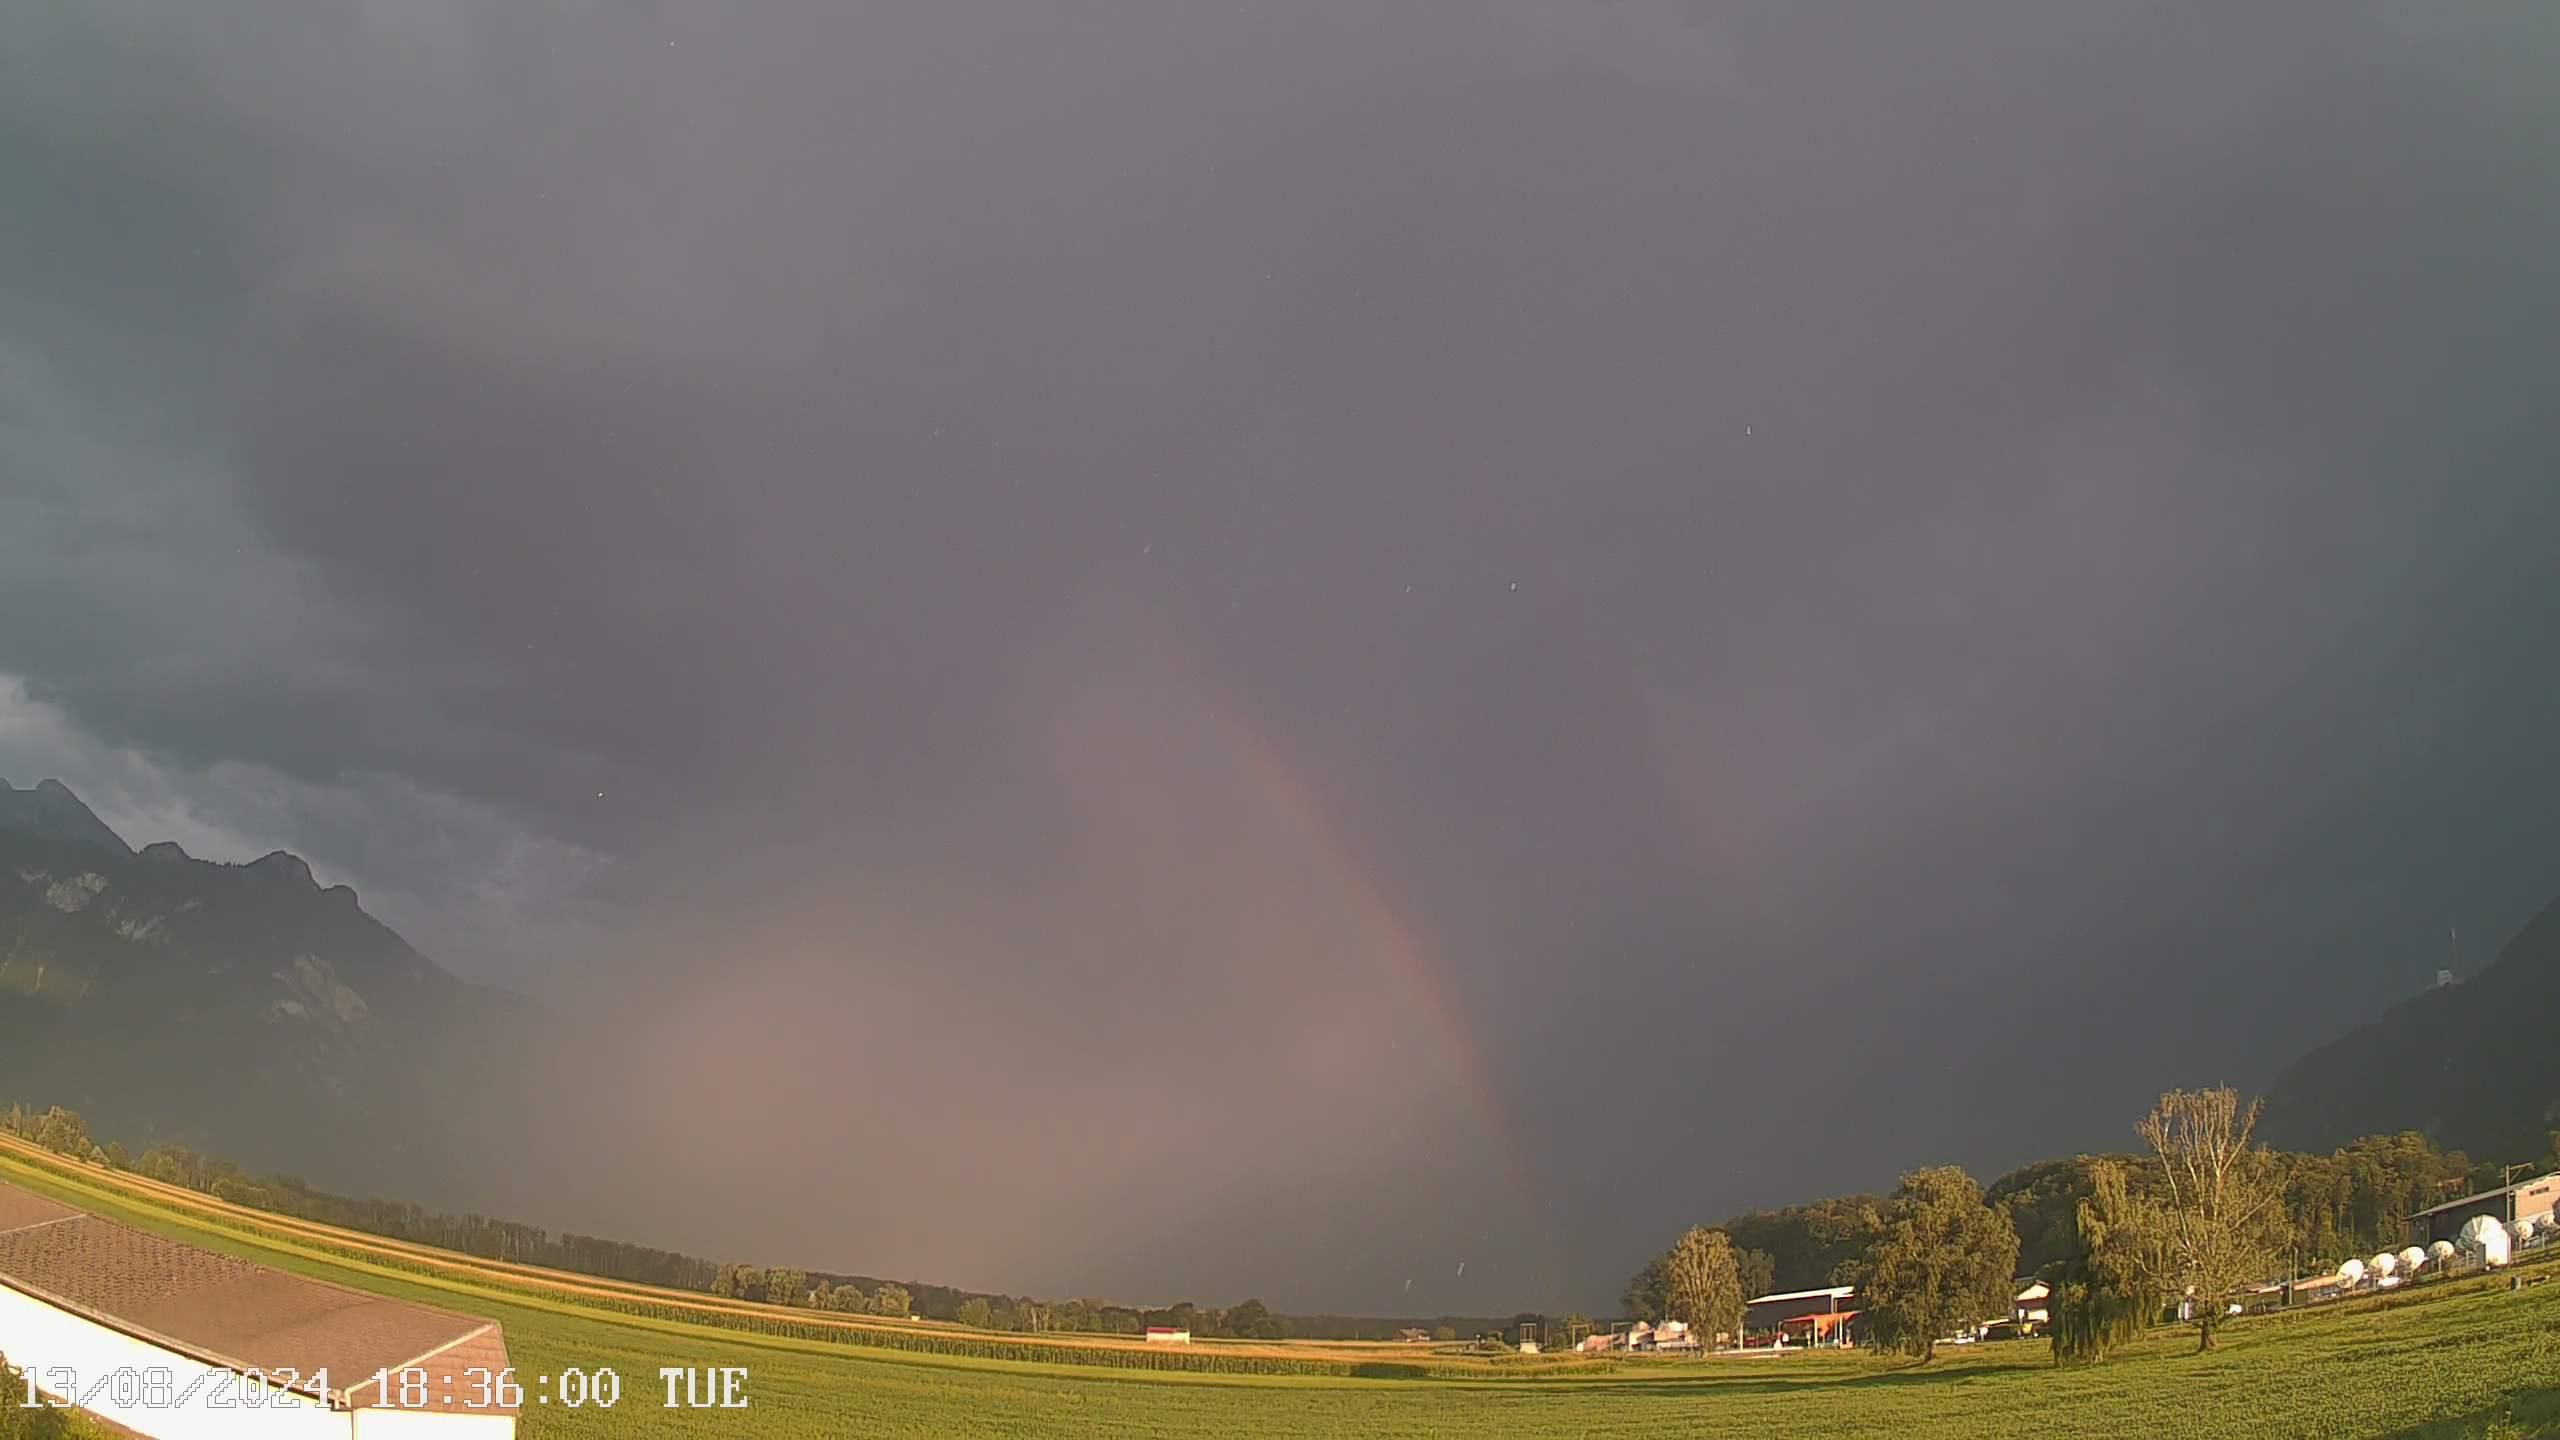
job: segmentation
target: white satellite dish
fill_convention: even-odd
[[[2345,1285],[2352,1286],[2360,1282],[2365,1274],[2365,1266],[2362,1261],[2350,1258],[2341,1264],[2338,1271],[2339,1277]]]
[[[2387,1278],[2393,1275],[2398,1265],[2398,1257],[2388,1250],[2376,1254],[2368,1263],[2369,1271],[2378,1278]]]
[[[2416,1246],[2410,1246],[2399,1252],[2400,1270],[2413,1273],[2424,1267],[2428,1259],[2428,1252]]]
[[[2465,1248],[2479,1254],[2489,1266],[2502,1266],[2507,1263],[2511,1248],[2511,1237],[2505,1224],[2493,1215],[2478,1215],[2465,1222],[2458,1237]]]
[[[2428,1247],[2430,1258],[2436,1263],[2441,1264],[2451,1259],[2456,1254],[2456,1247],[2451,1241],[2437,1240]]]
[[[2509,1225],[2509,1232],[2514,1242],[2521,1244],[2530,1238],[2535,1230],[2535,1221],[2531,1218],[2519,1218]]]

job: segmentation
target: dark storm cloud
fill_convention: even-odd
[[[812,1191],[882,1163],[909,1181],[835,1208],[701,1196],[616,1217],[712,1247],[1081,1290],[1261,1289],[1277,1304],[1395,1305],[1407,1260],[1458,1233],[1503,1256],[1518,1289],[1483,1304],[1595,1298],[1675,1224],[1955,1158],[1983,1167],[2119,1140],[2147,1090],[2265,1070],[2424,977],[2448,921],[2485,938],[2560,887],[2548,829],[2560,458],[2553,18],[2541,8],[1493,6],[367,7],[78,7],[0,20],[0,250],[0,666],[96,753],[142,757],[261,837],[380,806],[372,869],[417,867],[420,913],[500,871],[431,860],[455,833],[509,837],[619,919],[528,972],[653,977],[673,1108],[752,1110],[735,1162],[820,1139]],[[1590,1098],[1622,1083],[1718,1088],[1689,1131],[1591,1120]],[[1037,1074],[1151,1099],[1072,1128],[1012,1098]],[[1055,1192],[1036,1234],[1011,1204],[964,1216],[993,1153]],[[1322,1177],[1290,1224],[1217,1225],[1289,1175]],[[230,764],[305,790],[262,810],[199,778]],[[2203,977],[2230,1003],[2190,1031],[2158,997]],[[2081,1082],[2018,1086],[2016,1060],[2065,1045]],[[1548,1223],[1608,1201],[1624,1232]],[[738,1035],[688,1020],[749,995]]]

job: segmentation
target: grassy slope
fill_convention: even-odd
[[[0,1154],[0,1177],[146,1228],[368,1290],[482,1314],[504,1323],[520,1373],[611,1366],[626,1378],[625,1402],[612,1412],[527,1408],[524,1436],[834,1437],[849,1434],[1008,1436],[1037,1434],[1467,1436],[1495,1434],[1816,1436],[1893,1431],[1903,1437],[2109,1435],[2166,1431],[2263,1436],[2560,1436],[2560,1283],[2512,1294],[2478,1286],[2236,1326],[2217,1355],[2189,1355],[2191,1343],[2167,1335],[2098,1370],[2054,1372],[2035,1345],[1976,1347],[1915,1371],[1873,1357],[1840,1355],[1618,1363],[1550,1368],[1527,1375],[1384,1382],[1300,1377],[1167,1376],[1087,1367],[908,1356],[594,1312],[574,1301],[497,1287],[459,1263],[449,1276],[423,1277],[252,1235],[89,1171],[70,1178]],[[667,1412],[658,1407],[657,1367],[673,1364],[748,1366],[753,1407],[745,1412]]]
[[[305,1247],[335,1261],[367,1261],[412,1278],[471,1286],[470,1293],[570,1300],[593,1307],[775,1333],[775,1327],[819,1332],[848,1344],[972,1354],[991,1346],[1030,1352],[1002,1357],[1122,1364],[1133,1358],[1151,1363],[1135,1368],[1265,1370],[1271,1373],[1344,1373],[1349,1366],[1385,1362],[1411,1367],[1418,1358],[1413,1348],[1391,1342],[1334,1340],[1281,1343],[1207,1339],[1175,1351],[1137,1345],[1125,1336],[978,1332],[947,1323],[811,1312],[466,1255],[238,1206],[191,1190],[126,1173],[110,1176],[0,1134],[0,1158],[10,1158],[92,1189],[111,1185],[113,1197],[227,1230],[251,1242]],[[1563,1357],[1470,1357],[1442,1352],[1423,1357],[1432,1370],[1464,1376],[1552,1368],[1571,1363]],[[1236,1357],[1282,1362],[1268,1366],[1183,1363]]]

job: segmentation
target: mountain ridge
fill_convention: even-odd
[[[239,865],[196,858],[166,839],[134,850],[58,780],[0,791],[0,1093],[62,1100],[122,1134],[221,1149],[267,1165],[381,1184],[396,1175],[508,1112],[508,1056],[525,1049],[538,1013],[517,996],[455,977],[365,910],[351,886],[321,887],[306,860],[281,848]]]
[[[58,779],[44,778],[28,789],[18,790],[7,780],[0,777],[0,832],[44,835],[90,845],[127,856],[135,854],[131,846]]]

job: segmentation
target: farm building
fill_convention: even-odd
[[[2014,1295],[2011,1320],[2022,1325],[2046,1325],[2050,1318],[2050,1287],[2041,1280],[2029,1280]]]
[[[1176,1344],[1188,1344],[1191,1340],[1191,1333],[1187,1328],[1150,1326],[1145,1329],[1144,1338],[1147,1343]]]
[[[1628,1332],[1624,1343],[1627,1349],[1641,1351],[1682,1351],[1700,1348],[1698,1339],[1684,1322],[1666,1318],[1658,1327],[1647,1322],[1639,1321]]]
[[[1810,1312],[1783,1318],[1775,1327],[1781,1343],[1810,1346],[1848,1346],[1854,1343],[1853,1326],[1860,1311],[1842,1309],[1835,1311]]]
[[[0,1351],[45,1393],[151,1440],[511,1440],[517,1415],[497,1394],[497,1376],[511,1365],[498,1325],[310,1280],[122,1226],[0,1182]],[[403,1404],[399,1379],[413,1370],[425,1381],[425,1396]],[[393,1375],[389,1395],[376,1378],[384,1370]],[[134,1384],[105,1383],[128,1373]]]
[[[1783,1321],[1814,1314],[1837,1315],[1855,1310],[1855,1287],[1841,1286],[1820,1289],[1765,1295],[1746,1302],[1744,1329],[1748,1334],[1763,1334],[1778,1330]]]
[[[2540,1226],[2550,1224],[2556,1202],[2560,1202],[2560,1171],[2471,1195],[2414,1213],[2407,1220],[2406,1243],[2423,1247],[2439,1240],[2458,1240],[2464,1225],[2475,1216],[2488,1215],[2502,1222],[2525,1220]]]

